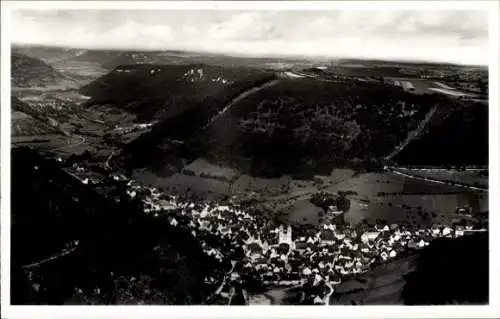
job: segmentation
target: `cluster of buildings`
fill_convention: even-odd
[[[315,229],[295,229],[290,225],[277,225],[265,218],[248,213],[242,208],[235,205],[223,205],[212,202],[197,202],[181,201],[173,197],[166,199],[155,189],[149,189],[149,195],[143,199],[145,212],[156,217],[167,217],[171,225],[177,227],[186,227],[192,235],[198,238],[205,252],[221,261],[231,261],[233,267],[224,280],[228,285],[232,282],[241,284],[244,277],[252,277],[269,286],[290,286],[301,285],[308,282],[314,285],[334,285],[352,276],[369,270],[374,263],[384,262],[403,254],[410,248],[419,249],[427,246],[436,237],[460,237],[471,231],[471,227],[434,226],[430,228],[415,229],[400,225],[361,225],[356,227],[325,224]],[[129,181],[129,196],[134,197],[144,188]],[[218,248],[203,239],[208,235],[218,237]],[[324,296],[315,296],[323,300]],[[235,253],[239,248],[240,254]]]
[[[462,236],[475,231],[472,226],[441,226],[437,225],[427,228],[419,228],[403,225],[372,225],[364,224],[353,226],[327,223],[318,227],[298,228],[288,225],[279,225],[267,218],[253,213],[238,205],[196,200],[181,199],[163,194],[156,189],[142,186],[120,175],[112,177],[116,181],[127,182],[127,194],[132,198],[138,197],[142,200],[144,212],[156,218],[167,218],[171,226],[184,228],[197,238],[206,254],[215,258],[221,262],[232,265],[231,270],[225,274],[224,278],[206,278],[207,284],[220,284],[217,294],[227,295],[233,285],[245,286],[245,280],[251,278],[267,287],[288,287],[308,284],[319,288],[323,295],[308,296],[317,303],[325,304],[335,285],[352,277],[369,270],[376,264],[383,263],[406,253],[411,249],[420,249],[426,247],[433,239],[441,237],[453,238]],[[81,166],[75,165],[74,170],[82,171]],[[81,182],[88,183],[88,179]]]
[[[199,81],[206,79],[205,78],[204,70],[201,68],[197,68],[199,69],[190,69],[186,72],[184,73],[183,78],[192,83]],[[232,84],[233,82],[226,79],[219,75],[219,76],[211,78],[210,81],[216,83],[228,84]]]

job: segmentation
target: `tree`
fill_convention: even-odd
[[[336,199],[336,205],[338,209],[344,212],[348,211],[350,207],[350,201],[351,200],[347,199],[343,194]]]
[[[484,79],[479,79],[477,85],[481,93],[485,93],[487,91],[487,87],[483,80]]]

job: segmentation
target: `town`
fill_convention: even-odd
[[[143,212],[155,218],[166,218],[172,226],[186,229],[199,241],[205,253],[215,258],[230,268],[222,278],[206,277],[206,283],[218,287],[206,303],[234,304],[235,287],[241,287],[244,304],[252,304],[250,294],[245,287],[251,282],[258,282],[262,290],[277,288],[304,287],[301,300],[309,300],[316,305],[328,305],[330,297],[337,285],[371,269],[375,266],[408,255],[411,251],[421,249],[429,245],[432,240],[443,237],[454,238],[486,230],[475,227],[471,224],[463,225],[434,225],[429,228],[395,224],[374,224],[363,223],[353,226],[344,224],[338,217],[341,212],[334,206],[329,207],[330,218],[320,226],[306,225],[302,226],[278,224],[231,199],[225,202],[210,201],[199,198],[182,198],[161,193],[158,189],[141,185],[135,181],[120,174],[113,173],[108,176],[115,182],[127,184],[127,194],[132,199],[140,199],[143,204]],[[71,174],[85,184],[99,184],[104,181],[95,178],[81,177]],[[83,173],[85,169],[77,165],[76,174]],[[462,214],[467,215],[467,208],[457,208]]]

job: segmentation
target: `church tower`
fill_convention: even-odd
[[[286,240],[290,245],[291,247],[292,239],[292,230],[291,225],[288,225],[287,230],[286,236],[287,236]]]
[[[278,235],[278,244],[279,244],[285,241],[284,232],[284,230],[283,225],[280,225]]]

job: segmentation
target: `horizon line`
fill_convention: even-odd
[[[279,58],[287,60],[296,60],[300,59],[307,60],[329,60],[328,62],[335,60],[345,60],[366,61],[413,64],[422,64],[443,65],[469,67],[485,67],[489,69],[489,64],[475,64],[454,62],[450,62],[422,59],[409,59],[394,57],[381,58],[338,56],[314,55],[286,54],[248,54],[233,52],[217,52],[206,50],[193,50],[169,48],[158,49],[150,48],[124,47],[89,47],[51,44],[29,43],[17,43],[11,40],[11,48],[16,47],[40,47],[77,50],[100,51],[119,51],[142,52],[173,52],[197,54],[206,54],[231,57],[236,58],[256,58],[261,59],[272,58],[276,59]]]

